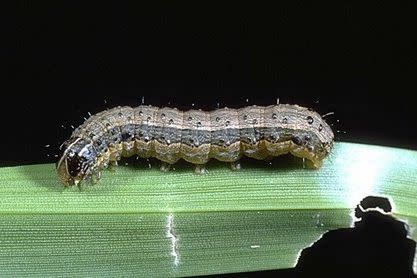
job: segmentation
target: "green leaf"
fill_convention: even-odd
[[[53,164],[47,164],[0,168],[0,275],[31,276],[59,275],[74,276],[78,275],[97,276],[107,275],[180,276],[249,271],[294,267],[299,251],[315,242],[326,231],[352,225],[352,210],[364,197],[372,195],[389,197],[394,207],[394,215],[410,224],[410,237],[417,241],[417,151],[369,145],[346,143],[336,143],[331,155],[319,170],[303,169],[301,160],[283,156],[272,163],[245,160],[242,171],[231,171],[226,164],[213,162],[208,165],[209,173],[205,175],[195,175],[190,164],[179,164],[174,171],[163,173],[155,167],[148,169],[147,164],[120,166],[114,171],[105,171],[97,185],[83,187],[81,191],[76,187],[65,189],[58,181]]]

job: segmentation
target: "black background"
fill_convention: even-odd
[[[70,135],[69,125],[78,126],[88,114],[118,105],[137,106],[144,95],[146,104],[191,109],[194,102],[196,108],[211,109],[221,106],[237,107],[250,104],[266,105],[275,103],[278,97],[281,103],[296,103],[314,108],[320,113],[336,112],[326,119],[334,126],[338,140],[395,146],[417,149],[416,81],[417,51],[415,7],[404,3],[394,6],[382,2],[368,6],[344,4],[298,4],[271,6],[239,4],[230,6],[201,4],[147,6],[118,3],[110,6],[102,3],[88,6],[70,1],[65,4],[36,4],[32,1],[20,1],[17,19],[6,21],[7,31],[14,39],[4,40],[6,47],[3,52],[6,82],[2,82],[2,145],[8,145],[2,150],[1,161],[5,165],[29,163],[50,162],[55,160],[56,147]]]
[[[345,3],[331,4],[293,4],[270,6],[240,3],[214,6],[207,2],[182,5],[176,3],[150,7],[142,4],[115,3],[110,6],[100,2],[90,6],[75,2],[39,4],[27,1],[18,1],[18,13],[9,13],[3,25],[7,27],[3,33],[2,64],[6,69],[0,85],[2,123],[0,164],[5,165],[54,162],[58,147],[71,133],[70,125],[78,126],[88,114],[118,105],[140,105],[144,96],[145,104],[178,107],[182,109],[200,108],[210,110],[220,106],[237,107],[254,104],[262,105],[275,104],[278,97],[281,103],[292,103],[312,107],[322,114],[330,112],[336,113],[326,118],[333,126],[338,140],[417,149],[416,75],[417,71],[416,8],[406,2],[390,5],[384,1],[353,5]]]

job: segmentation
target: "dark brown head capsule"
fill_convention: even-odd
[[[97,157],[97,153],[92,143],[92,142],[79,138],[71,138],[62,145],[61,148],[63,152],[57,164],[57,169],[58,175],[61,181],[66,185],[78,185],[80,181],[81,181],[92,175],[92,168],[95,163]]]

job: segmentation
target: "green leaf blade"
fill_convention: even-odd
[[[115,171],[105,171],[98,185],[84,187],[80,192],[76,187],[66,189],[59,184],[53,164],[47,164],[0,168],[0,274],[17,275],[55,276],[100,275],[132,275],[179,276],[234,272],[293,267],[300,250],[310,245],[328,230],[351,226],[352,211],[361,199],[370,195],[389,197],[394,205],[394,214],[410,224],[410,237],[417,241],[417,151],[351,143],[336,143],[334,150],[320,170],[303,169],[301,160],[281,159],[274,165],[255,163],[237,172],[229,170],[225,164],[209,164],[209,173],[203,176],[194,174],[191,167],[185,166],[169,173],[162,173],[156,168],[121,166]]]

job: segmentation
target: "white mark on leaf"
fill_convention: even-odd
[[[170,239],[171,243],[171,255],[173,258],[173,262],[174,266],[178,266],[180,262],[180,257],[178,251],[178,238],[175,233],[174,216],[174,215],[170,213],[167,218],[167,222],[166,226],[167,230],[166,233],[166,237]]]

